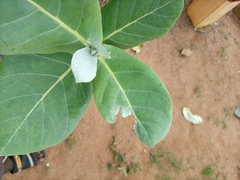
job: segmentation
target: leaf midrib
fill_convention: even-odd
[[[141,121],[140,121],[138,117],[133,110],[133,108],[123,88],[115,76],[113,72],[109,67],[107,63],[105,61],[103,57],[100,57],[99,60],[103,65],[112,77],[116,83],[120,90],[123,94],[127,103],[130,107],[132,110],[132,112],[136,119],[135,118],[136,122],[137,123],[141,124],[141,125],[144,129],[146,133],[146,135],[149,140],[150,144],[153,144],[150,139],[149,137],[149,133],[148,132],[145,128]],[[137,134],[139,133],[135,130]]]
[[[109,73],[112,77],[116,83],[120,90],[123,94],[127,102],[127,103],[131,108],[132,109],[133,109],[131,104],[130,101],[129,101],[127,96],[123,88],[115,76],[113,71],[109,68],[108,64],[106,63],[104,58],[102,57],[100,57],[99,60],[104,66]]]
[[[127,24],[121,28],[120,28],[117,30],[116,30],[110,34],[103,38],[103,42],[109,39],[116,34],[120,32],[124,29],[130,26],[140,20],[149,15],[153,13],[161,8],[162,8],[167,5],[173,2],[175,0],[172,0],[162,6],[158,8],[157,8],[154,10],[148,13],[143,16],[142,16],[139,18]]]
[[[46,10],[36,3],[31,0],[26,0],[34,6],[40,11],[56,22],[63,28],[65,29],[72,34],[81,42],[85,45],[86,45],[88,41],[84,38],[76,31],[72,29],[58,18],[55,16],[54,16]]]
[[[39,100],[33,107],[26,116],[18,127],[13,134],[9,139],[5,146],[2,148],[1,152],[3,152],[7,146],[11,141],[18,131],[28,118],[34,110],[43,100],[51,91],[54,87],[56,87],[57,84],[65,78],[68,74],[72,70],[70,66],[57,80],[43,95]]]

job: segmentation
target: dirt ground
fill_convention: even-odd
[[[63,142],[46,150],[47,154],[46,162],[35,167],[14,175],[8,174],[3,176],[3,180],[112,180],[236,180],[240,179],[240,134],[240,120],[234,114],[236,107],[240,105],[240,21],[232,12],[220,19],[217,24],[195,31],[185,11],[190,1],[188,0],[185,5],[185,9],[175,25],[167,34],[160,38],[144,44],[142,51],[137,54],[131,53],[152,67],[159,76],[166,86],[171,96],[173,105],[173,122],[167,137],[153,148],[148,147],[139,141],[133,130],[134,117],[122,118],[117,116],[117,122],[113,125],[106,123],[99,114],[93,102],[85,115],[73,133]],[[193,113],[199,114],[203,119],[203,123],[198,125],[191,124],[184,119],[182,112],[182,107],[189,107]],[[127,176],[124,175],[123,171],[116,168],[119,161],[122,169],[128,165],[131,170],[141,170]],[[119,160],[113,158],[113,151],[110,147],[113,143],[112,135],[115,137],[115,152],[121,155]],[[193,52],[189,57],[181,56],[180,51],[184,48],[188,48]],[[125,162],[121,162],[122,156]],[[47,162],[50,166],[46,167]]]

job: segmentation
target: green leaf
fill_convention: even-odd
[[[147,41],[157,38],[161,36],[170,30],[180,15],[182,11],[183,7],[183,0],[111,0],[107,5],[103,7],[102,11],[103,23],[103,42],[106,44],[110,44],[118,47],[124,49],[133,47],[141,44]]]
[[[22,55],[8,56],[0,62],[0,88],[1,90],[0,97],[0,155],[12,155],[29,153],[38,151],[54,145],[60,142],[68,136],[72,132],[79,122],[86,110],[90,102],[92,95],[92,87],[91,83],[85,84],[76,84],[70,67],[71,55],[64,53],[59,53],[48,55]]]
[[[96,41],[100,43],[102,42],[102,35],[101,14],[98,0],[68,0],[64,1],[54,0],[20,0],[16,1],[0,0],[0,54],[16,54],[39,53],[44,53],[67,52],[72,53],[83,47],[89,42]]]
[[[170,97],[164,85],[152,69],[142,62],[122,50],[111,46],[105,45],[106,50],[111,53],[111,59],[104,59],[102,56],[99,60],[97,75],[93,82],[94,101],[100,113],[105,120],[110,123],[115,123],[115,116],[120,112],[124,118],[132,113],[136,118],[135,130],[140,140],[147,145],[152,147],[166,136],[171,124],[172,118],[172,109]]]

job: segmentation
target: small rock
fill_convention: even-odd
[[[192,53],[193,52],[189,49],[185,48],[181,51],[181,54],[187,57],[191,55]]]
[[[235,115],[239,118],[240,118],[240,106],[238,107],[237,107],[235,111]]]

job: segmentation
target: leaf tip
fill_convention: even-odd
[[[92,43],[91,47],[92,49],[96,49],[97,50],[96,54],[104,57],[108,59],[111,59],[110,52],[107,51],[103,46],[103,45],[95,41],[95,42]]]

